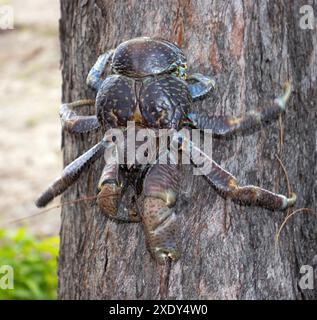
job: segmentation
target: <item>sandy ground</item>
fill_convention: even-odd
[[[7,3],[14,8],[14,30],[0,30],[0,228],[8,221],[40,212],[34,205],[34,201],[49,183],[58,176],[61,170],[62,157],[60,147],[60,124],[58,116],[58,109],[60,104],[61,86],[61,79],[59,65],[60,60],[58,34],[59,0],[24,0],[8,1],[0,0],[0,6]],[[58,234],[60,217],[60,210],[58,209],[44,215],[5,227],[10,228],[26,224],[36,233],[42,235]]]

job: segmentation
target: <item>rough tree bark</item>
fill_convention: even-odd
[[[159,36],[178,43],[187,54],[191,71],[217,76],[218,90],[214,97],[194,106],[195,110],[202,108],[205,113],[238,115],[260,106],[264,107],[281,92],[283,83],[288,79],[292,80],[294,89],[286,114],[281,117],[281,129],[278,121],[253,133],[237,136],[230,140],[214,141],[214,158],[225,168],[237,176],[241,183],[258,185],[287,195],[285,176],[275,156],[281,157],[287,169],[292,188],[298,195],[297,207],[316,208],[316,108],[317,94],[316,77],[317,49],[316,30],[302,30],[299,25],[301,15],[299,9],[307,1],[250,1],[170,0],[70,1],[62,0],[60,29],[62,57],[63,101],[70,101],[85,97],[93,98],[94,94],[85,84],[86,75],[99,54],[125,40],[138,36]],[[181,226],[180,241],[183,252],[180,260],[172,265],[169,281],[168,298],[185,299],[308,299],[317,297],[316,290],[301,290],[298,285],[301,265],[317,265],[316,217],[303,213],[291,218],[282,233],[279,246],[275,248],[274,237],[285,216],[283,212],[271,212],[264,209],[240,207],[219,197],[202,177],[192,176],[190,168],[184,167],[181,194],[177,206]],[[82,202],[62,209],[61,248],[59,263],[59,298],[65,299],[160,299],[159,290],[160,275],[159,268],[146,249],[141,224],[118,224],[110,220],[91,202]],[[82,175],[77,183],[65,193],[63,200],[67,201],[96,193],[96,186],[102,168],[100,160],[88,173]],[[75,138],[65,134],[64,161],[65,165],[96,143],[101,136],[101,132]],[[231,228],[225,233],[223,224],[226,210],[231,219]],[[312,7],[317,11],[317,0]]]

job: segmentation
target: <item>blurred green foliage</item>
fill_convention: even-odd
[[[39,239],[30,234],[23,227],[14,232],[9,232],[4,230],[0,230],[0,265],[9,265],[13,267],[14,271],[14,289],[8,289],[4,290],[0,288],[0,299],[12,299],[17,300],[26,299],[30,300],[37,299],[56,299],[57,295],[57,260],[59,244],[59,237],[52,237]]]

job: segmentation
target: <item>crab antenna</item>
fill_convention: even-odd
[[[65,202],[63,202],[59,204],[46,209],[42,210],[39,212],[13,220],[3,223],[5,224],[0,225],[2,227],[4,227],[8,225],[15,224],[28,219],[36,217],[49,212],[55,209],[57,209],[65,206],[69,206],[82,202],[88,202],[97,199],[98,195],[93,195],[95,196],[89,196]],[[114,196],[118,195],[115,193],[111,194],[107,194],[107,197]],[[103,198],[103,196],[99,196],[99,198]]]

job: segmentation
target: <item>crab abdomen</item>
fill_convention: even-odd
[[[134,88],[134,81],[126,77],[118,75],[113,75],[106,78],[102,84],[98,92],[96,99],[96,113],[99,121],[104,127],[109,125],[113,128],[120,126],[125,126],[128,120],[132,120],[137,106],[135,93]]]
[[[148,126],[155,128],[173,128],[177,129],[182,118],[188,111],[192,100],[186,83],[182,80],[176,77],[168,75],[164,75],[164,76],[146,79],[143,83],[143,86],[140,93],[140,110]]]
[[[174,76],[169,75],[165,75],[154,77],[146,77],[141,81],[137,81],[128,77],[117,75],[113,75],[105,79],[96,97],[96,112],[99,122],[105,127],[109,126],[113,128],[120,126],[126,126],[128,121],[134,121],[137,123],[150,128],[173,128],[177,129],[182,118],[188,111],[192,100],[186,83],[182,80]],[[140,91],[135,88],[140,86]]]

